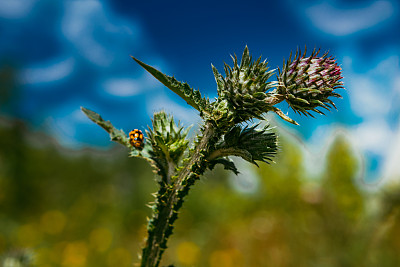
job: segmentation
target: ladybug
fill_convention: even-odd
[[[135,129],[129,133],[130,140],[130,144],[135,147],[135,148],[140,150],[143,149],[144,143],[144,136],[141,130]]]

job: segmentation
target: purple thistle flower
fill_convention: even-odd
[[[337,64],[335,59],[326,53],[319,57],[319,51],[314,50],[310,56],[306,57],[306,51],[302,55],[298,50],[293,60],[290,58],[283,66],[282,70],[279,68],[278,83],[278,93],[283,96],[295,112],[299,112],[303,114],[312,116],[309,110],[323,114],[323,112],[317,109],[319,106],[328,110],[333,107],[336,108],[335,104],[327,97],[342,97],[337,93],[333,91],[337,89],[343,88],[341,72],[341,67]]]

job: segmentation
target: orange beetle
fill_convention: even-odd
[[[143,149],[144,143],[144,136],[141,130],[135,129],[129,133],[130,140],[130,144],[136,148],[140,150]]]

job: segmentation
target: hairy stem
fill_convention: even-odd
[[[152,219],[149,224],[147,241],[144,250],[143,248],[141,267],[157,267],[160,263],[162,255],[166,247],[167,241],[172,232],[173,224],[177,218],[178,212],[183,203],[183,198],[188,194],[190,187],[200,175],[204,173],[206,166],[205,155],[209,154],[209,149],[212,144],[216,142],[217,138],[216,128],[212,122],[206,122],[202,136],[191,158],[184,168],[180,170],[177,176],[170,185],[161,184],[160,190],[157,195],[156,208]]]

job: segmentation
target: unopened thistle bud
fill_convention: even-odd
[[[231,110],[234,114],[235,120],[235,124],[253,118],[261,118],[261,114],[267,112],[270,105],[266,100],[271,96],[267,91],[274,87],[275,83],[268,81],[271,76],[273,76],[273,70],[269,70],[267,61],[261,61],[261,56],[257,61],[253,61],[246,46],[242,56],[241,62],[239,64],[237,57],[232,57],[233,61],[233,66],[231,67],[225,64],[225,78],[220,74],[214,66],[212,66],[214,74],[218,87],[219,101],[227,101]]]
[[[306,53],[301,54],[298,50],[293,60],[290,55],[289,60],[284,64],[282,70],[279,68],[278,83],[278,93],[284,97],[294,111],[307,115],[313,116],[309,111],[313,111],[322,114],[324,113],[316,108],[321,107],[329,110],[333,107],[336,108],[335,104],[327,97],[341,97],[335,90],[343,87],[341,72],[341,67],[337,64],[335,59],[326,53],[321,56],[318,55],[319,51],[314,51],[310,56],[306,57]]]

